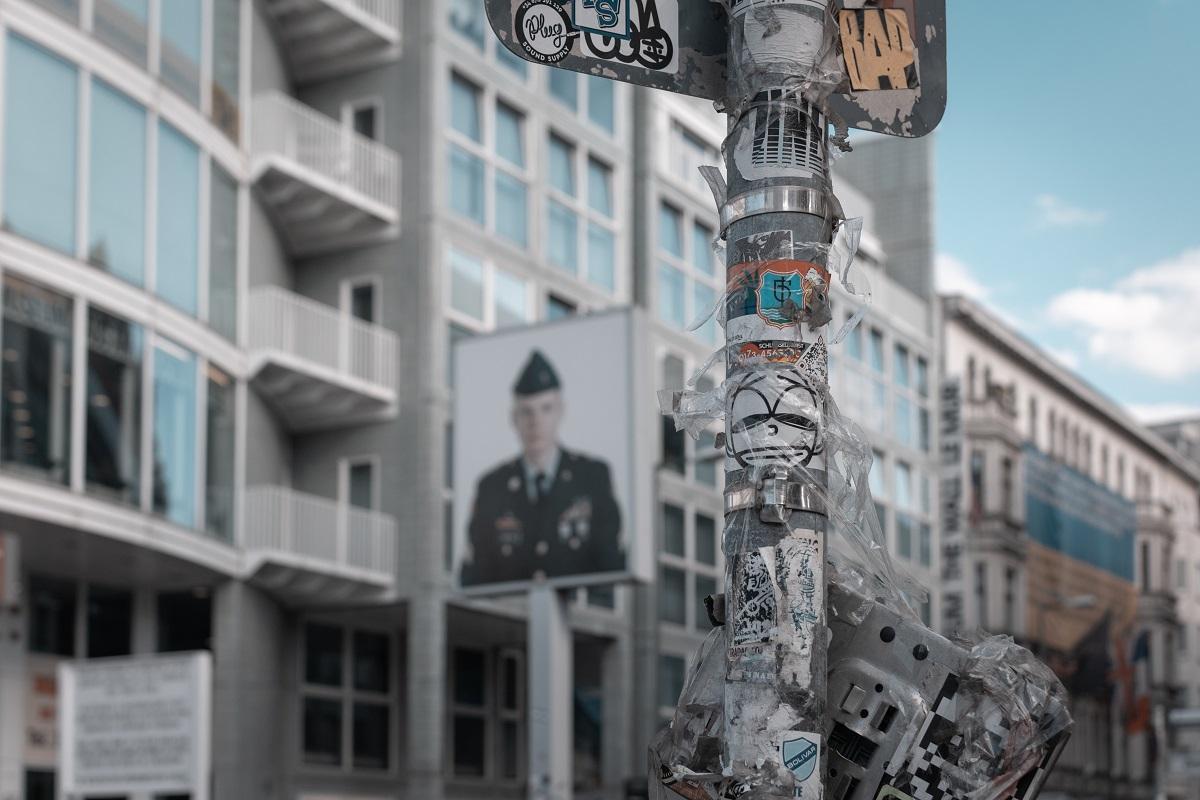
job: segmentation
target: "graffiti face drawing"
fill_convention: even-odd
[[[796,369],[757,371],[734,390],[727,438],[729,454],[743,467],[781,461],[793,465],[805,466],[822,449],[820,431],[821,408],[818,396]]]

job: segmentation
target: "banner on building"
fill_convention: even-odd
[[[964,433],[961,383],[958,377],[948,377],[941,382],[939,402],[939,443],[941,475],[939,493],[939,518],[942,534],[942,632],[951,636],[964,628],[964,566],[966,558],[966,537],[962,509],[964,491],[963,464]]]
[[[653,427],[638,436],[634,393],[645,354],[634,352],[632,329],[640,317],[625,311],[568,319],[465,340],[455,345],[455,400],[453,434],[454,532],[455,572],[461,589],[492,593],[521,590],[535,579],[562,586],[611,583],[638,576],[639,565],[647,563],[649,519],[638,519],[633,487],[653,483],[648,474],[635,481],[635,445],[653,440]],[[653,398],[647,386],[638,395]]]
[[[59,666],[59,759],[63,794],[71,796],[187,793],[195,800],[208,799],[211,739],[211,655],[207,652],[114,658],[62,662]]]

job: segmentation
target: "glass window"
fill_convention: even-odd
[[[862,327],[856,324],[848,333],[845,339],[847,353],[850,358],[862,361]]]
[[[486,658],[483,651],[457,647],[454,652],[454,704],[475,707],[483,707],[486,701]]]
[[[348,465],[348,499],[350,507],[369,510],[376,508],[375,485],[375,464],[369,460]]]
[[[157,628],[158,652],[178,652],[210,649],[212,629],[212,602],[209,594],[202,590],[161,593],[157,599]]]
[[[615,82],[605,78],[589,74],[586,79],[588,86],[588,115],[591,122],[609,133],[615,132],[615,104],[614,100]]]
[[[876,371],[882,373],[884,370],[884,357],[883,336],[882,332],[873,328],[870,332],[870,365]]]
[[[683,328],[687,324],[684,292],[687,280],[682,272],[665,263],[661,263],[659,267],[658,298],[658,306],[660,318],[678,328]]]
[[[159,122],[157,250],[155,289],[157,294],[182,310],[194,314],[197,307],[199,243],[199,151],[195,144],[167,124]]]
[[[355,768],[380,770],[389,768],[389,707],[384,704],[355,702],[353,706],[353,726],[352,730],[353,764]]]
[[[237,253],[238,225],[238,187],[236,181],[213,162],[211,169],[209,280],[208,318],[210,327],[231,341],[236,341],[238,310],[238,258]]]
[[[451,77],[451,125],[453,129],[477,142],[482,142],[482,129],[480,107],[480,90],[476,85],[456,74]]]
[[[685,571],[669,567],[662,566],[660,572],[660,590],[659,611],[661,620],[686,626],[686,590],[687,575]]]
[[[910,510],[915,508],[913,489],[912,470],[910,465],[902,461],[897,461],[895,465],[895,498],[897,506],[902,509]]]
[[[698,282],[693,282],[693,300],[692,319],[688,324],[692,324],[704,315],[709,315],[705,321],[696,331],[697,337],[710,344],[715,344],[717,339],[717,326],[715,306],[717,299],[716,290],[708,285]]]
[[[469,777],[482,777],[485,773],[485,754],[487,745],[486,728],[486,720],[482,717],[460,714],[456,714],[453,721],[453,762],[455,775]]]
[[[526,79],[528,72],[528,63],[524,61],[521,57],[513,53],[501,42],[497,42],[496,47],[496,56],[499,63],[511,71],[523,81]]]
[[[700,483],[707,486],[717,486],[717,479],[718,463],[720,463],[720,455],[715,443],[715,434],[709,430],[704,430],[699,433],[695,446],[695,479]]]
[[[588,190],[589,204],[591,209],[608,217],[613,217],[612,171],[610,167],[596,159],[588,157]]]
[[[495,170],[495,227],[498,234],[524,248],[528,246],[528,205],[526,184],[502,170]]]
[[[366,101],[352,107],[350,113],[350,126],[355,133],[368,139],[379,140],[379,122],[380,110],[378,104],[373,101]]]
[[[132,651],[132,611],[133,603],[132,592],[121,590],[92,586],[87,589],[86,658],[96,658],[129,655]]]
[[[913,556],[913,521],[908,515],[898,512],[896,515],[897,537],[897,552],[901,557],[911,560]]]
[[[236,142],[239,138],[240,128],[239,94],[240,88],[240,0],[213,0],[212,23],[213,49],[211,99],[211,116],[217,127]],[[135,2],[145,2],[145,0],[131,0]]]
[[[615,595],[615,587],[611,585],[605,586],[592,586],[586,587],[586,599],[588,605],[598,607],[609,609],[615,609],[616,598]]]
[[[503,103],[498,103],[496,109],[496,152],[501,158],[518,167],[525,167],[525,160],[523,129],[524,119],[522,114]]]
[[[661,466],[682,475],[685,471],[686,455],[684,432],[675,428],[674,420],[664,414],[661,418],[662,451]],[[683,388],[685,379],[684,375],[685,367],[683,361],[674,356],[667,356],[663,362],[663,377],[662,388],[668,390],[678,390]]]
[[[570,208],[554,200],[548,200],[547,235],[547,256],[551,263],[570,272],[575,272],[577,268],[578,240],[578,228],[576,215]]]
[[[712,576],[697,574],[693,577],[695,581],[695,594],[697,605],[695,620],[697,630],[708,631],[713,627],[707,613],[701,610],[700,604],[708,597],[717,594],[717,582]]]
[[[450,0],[448,17],[451,27],[481,50],[484,50],[485,38],[488,27],[485,16],[483,4],[475,0]]]
[[[141,420],[141,380],[143,353],[143,332],[139,326],[92,307],[88,311],[87,416],[85,473],[88,487],[134,505],[139,504]]]
[[[36,473],[51,481],[66,484],[69,479],[70,426],[73,308],[71,299],[6,274],[3,283],[3,394],[0,400],[0,459],[4,465]]]
[[[682,219],[682,213],[668,204],[662,202],[660,206],[659,223],[659,247],[669,253],[679,258],[683,258]]]
[[[146,166],[146,112],[127,96],[97,80],[92,85],[91,151],[98,156],[91,159],[90,175],[88,261],[138,286],[143,285],[145,272]]]
[[[201,49],[201,0],[171,0],[160,4],[160,23],[162,34],[161,40],[160,71],[163,81],[195,105],[199,104]]]
[[[72,255],[75,244],[75,204],[77,157],[77,73],[75,67],[20,37],[10,34],[7,44],[4,129],[4,229]]]
[[[671,504],[664,503],[662,507],[663,517],[663,548],[666,553],[676,555],[681,557],[685,555],[685,519],[683,509]]]
[[[573,145],[559,137],[551,134],[549,138],[549,184],[556,189],[570,196],[576,195],[574,163],[575,149]]]
[[[886,496],[886,490],[884,478],[885,460],[884,454],[878,450],[874,450],[869,475],[869,484],[872,495],[876,498],[882,498]]]
[[[350,290],[350,313],[353,318],[368,323],[376,323],[376,299],[375,284],[369,281],[353,285]]]
[[[574,110],[578,108],[578,77],[576,73],[561,69],[551,69],[547,71],[550,95],[556,100]]]
[[[659,655],[658,705],[674,707],[678,701],[684,686],[685,660],[681,657],[670,655]]]
[[[694,558],[701,563],[712,565],[716,565],[716,554],[717,540],[715,519],[711,516],[697,513],[694,518],[695,528],[694,532],[695,542]]]
[[[195,490],[196,478],[196,357],[175,345],[161,342],[155,350],[154,375],[154,510],[180,525],[191,526],[195,524],[196,508]]]
[[[927,567],[931,566],[932,558],[932,530],[930,525],[922,522],[919,527],[919,561],[921,565]]]
[[[589,282],[611,293],[615,291],[615,236],[610,230],[594,223],[588,223],[588,263],[587,278]]]
[[[234,516],[235,414],[236,416],[235,383],[231,377],[210,363],[207,369],[206,482],[205,511],[206,530],[224,541],[232,541]]]
[[[29,619],[29,651],[35,653],[42,653],[69,657],[75,655],[75,641],[77,588],[74,582],[36,576],[31,576],[28,589]]]
[[[924,408],[918,409],[918,445],[923,452],[929,452],[931,447],[930,440],[930,415],[928,410]]]
[[[546,309],[546,320],[551,321],[561,319],[571,316],[576,313],[577,309],[574,304],[552,294],[547,296]]]
[[[475,222],[481,226],[485,224],[485,209],[484,190],[485,172],[484,161],[456,145],[451,144],[449,148],[450,171],[449,202],[451,210]]]
[[[913,430],[913,410],[911,401],[906,396],[896,395],[894,403],[894,430],[897,440],[906,445],[913,446],[914,442]]]
[[[502,270],[496,268],[494,276],[495,323],[497,328],[525,324],[529,321],[530,313],[527,285],[525,281]]]
[[[73,23],[78,24],[79,20],[80,6],[79,0],[34,0],[34,2],[43,7],[47,8]],[[53,779],[53,772],[49,773]]]
[[[708,275],[714,272],[716,260],[712,247],[714,236],[712,229],[702,223],[694,222],[692,228],[692,247],[691,258],[694,268],[703,274]]]
[[[303,748],[305,761],[309,763],[322,764],[336,764],[340,762],[342,727],[342,704],[339,700],[305,696],[303,710]]]
[[[56,772],[51,770],[26,769],[24,775],[24,800],[55,800],[56,794]],[[40,0],[44,3],[50,0]]]
[[[93,21],[93,30],[95,37],[141,66],[145,66],[147,60],[148,0],[94,0]],[[214,22],[218,21],[219,15],[214,13]],[[236,49],[232,54],[236,58]]]
[[[928,365],[926,359],[922,357],[918,357],[916,361],[916,380],[918,392],[921,397],[927,397],[929,392]]]
[[[909,365],[909,354],[908,350],[904,345],[896,344],[894,348],[894,382],[898,385],[906,388],[911,386],[911,379]]]
[[[344,635],[342,628],[336,626],[308,623],[305,627],[305,683],[329,686],[341,686],[343,682],[343,669]]]
[[[483,284],[483,276],[484,268],[481,260],[452,249],[449,253],[451,300],[451,308],[482,322],[484,313]]]
[[[353,635],[353,646],[354,668],[353,684],[355,690],[387,694],[390,689],[390,641],[386,635],[356,630]]]

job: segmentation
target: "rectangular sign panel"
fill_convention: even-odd
[[[60,716],[59,758],[62,774],[62,791],[69,796],[106,796],[139,793],[188,793],[195,800],[208,798],[207,784],[210,766],[212,655],[206,652],[182,654],[143,656],[64,662],[59,666]]]
[[[917,137],[931,132],[940,121],[946,106],[946,45],[945,0],[742,0],[732,0],[731,11],[715,0],[485,0],[490,26],[505,47],[530,62],[719,101],[727,100],[727,56],[731,24],[743,25],[746,41],[763,41],[780,28],[781,14],[823,13],[828,3],[838,35],[837,48],[848,77],[829,99],[829,112],[840,122],[852,127],[896,136]]]
[[[635,422],[633,415],[636,363],[631,332],[634,316],[629,312],[615,312],[517,329],[462,341],[456,345],[453,463],[456,576],[463,590],[493,593],[525,589],[533,579],[563,585],[610,583],[633,578],[649,544],[647,526],[639,523],[635,500]]]

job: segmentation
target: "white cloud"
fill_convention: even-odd
[[[1162,262],[1136,271],[1107,288],[1078,288],[1060,294],[1051,300],[1048,310],[1050,320],[1061,325],[1073,327],[1086,338],[1089,356],[1127,368],[1132,372],[1167,380],[1180,379],[1200,372],[1200,271],[1200,248],[1195,248]]]
[[[1052,348],[1045,348],[1049,356],[1070,370],[1077,371],[1081,364],[1081,360],[1078,354],[1073,351],[1063,348]]]
[[[1086,226],[1093,226],[1104,222],[1107,217],[1107,212],[1100,210],[1092,210],[1074,206],[1056,195],[1048,194],[1043,194],[1036,197],[1034,203],[1038,216],[1038,226],[1045,228],[1056,228]]]
[[[959,294],[978,301],[982,301],[986,299],[989,293],[989,289],[977,280],[966,263],[955,257],[944,253],[939,253],[935,260],[935,280],[938,294]]]
[[[1162,422],[1168,422],[1186,418],[1195,418],[1200,417],[1200,405],[1191,405],[1179,403],[1160,403],[1158,404],[1132,404],[1128,406],[1129,411],[1140,421],[1146,424],[1154,424]]]

